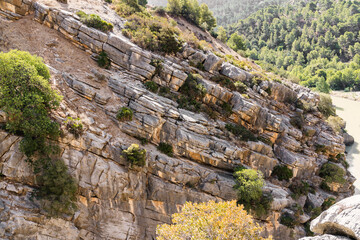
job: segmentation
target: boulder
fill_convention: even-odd
[[[221,66],[223,63],[223,59],[222,59],[214,54],[212,53],[210,53],[206,58],[204,65],[205,70],[212,73],[220,70]]]
[[[353,137],[347,133],[343,133],[344,143],[346,146],[350,146],[354,144],[354,137]]]
[[[203,53],[199,51],[192,55],[188,58],[193,64],[198,65],[196,64],[201,64],[205,61],[206,57],[207,56]]]
[[[356,195],[345,199],[337,203],[324,212],[314,220],[311,223],[311,230],[318,234],[332,234],[337,235],[348,236],[353,239],[360,239],[360,195]],[[338,238],[328,238],[331,239],[340,239]],[[325,239],[324,237],[320,239]]]
[[[251,77],[251,75],[245,71],[229,63],[224,63],[221,68],[221,74],[222,74],[236,81],[244,81]]]
[[[349,240],[351,239],[346,237],[340,236],[330,235],[327,234],[325,235],[312,237],[308,237],[302,238],[299,240]]]

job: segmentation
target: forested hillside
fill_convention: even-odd
[[[243,19],[247,17],[251,14],[261,9],[271,5],[277,5],[290,1],[288,0],[199,0],[200,3],[206,3],[213,12],[217,20],[219,26],[224,26],[235,23],[240,19]],[[166,6],[168,0],[149,0],[149,5],[160,6]]]
[[[246,54],[255,60],[259,60],[268,68],[290,77],[308,87],[317,87],[319,91],[327,92],[329,87],[335,90],[360,90],[360,1],[351,1],[341,0],[337,1],[327,0],[319,0],[301,4],[297,7],[289,5],[285,7],[273,6],[263,9],[229,28],[229,33],[237,32],[244,37],[248,48]]]

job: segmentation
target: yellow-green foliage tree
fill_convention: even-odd
[[[237,206],[236,201],[222,202],[216,203],[212,200],[207,203],[199,203],[201,204],[187,202],[184,206],[181,213],[172,214],[172,225],[165,224],[157,227],[157,240],[185,240],[189,239],[198,240],[233,240],[237,239],[248,240],[259,240],[272,239],[260,237],[262,229],[258,224],[254,222],[252,216],[247,214],[242,205]]]

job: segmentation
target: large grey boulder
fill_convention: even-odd
[[[350,146],[354,144],[354,137],[353,137],[347,133],[345,133],[347,132],[343,133],[344,143],[346,146]]]
[[[356,195],[345,199],[341,201],[334,205],[324,212],[321,215],[311,222],[311,230],[318,234],[331,234],[335,235],[348,236],[353,239],[360,239],[360,195]],[[337,237],[338,238],[317,238],[320,239],[342,239]]]
[[[308,237],[302,238],[299,240],[349,240],[351,239],[346,237],[340,236],[330,235],[327,234],[325,235],[312,237]]]
[[[222,74],[236,81],[244,81],[250,78],[251,76],[251,74],[229,63],[224,63],[221,68],[221,74]]]
[[[222,59],[214,54],[212,53],[210,53],[206,58],[204,65],[205,70],[209,72],[214,72],[219,71],[223,63],[223,59]]]

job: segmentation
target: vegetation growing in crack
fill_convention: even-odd
[[[109,69],[111,65],[111,62],[109,58],[108,57],[107,53],[104,51],[103,51],[97,56],[96,60],[98,64],[98,66],[103,67],[101,68]]]
[[[83,131],[83,126],[82,122],[80,118],[75,118],[75,119],[71,117],[67,117],[67,118],[64,122],[64,123],[69,131],[71,133],[75,135],[75,137],[79,137],[80,135]]]
[[[77,188],[75,181],[68,172],[65,165],[59,156],[60,151],[59,147],[52,141],[57,139],[60,133],[59,124],[52,120],[50,116],[51,111],[57,108],[61,100],[61,96],[55,91],[51,87],[49,83],[50,73],[40,57],[33,56],[27,52],[13,50],[7,53],[0,53],[0,108],[8,115],[8,121],[6,125],[6,129],[13,134],[20,134],[24,137],[20,144],[20,150],[27,156],[27,160],[32,167],[36,178],[37,188],[33,195],[37,198],[41,200],[42,207],[52,216],[61,216],[64,214],[73,214],[76,208],[75,204]]]
[[[78,11],[76,14],[80,17],[80,21],[89,27],[91,27],[97,29],[101,31],[106,32],[112,31],[113,27],[113,24],[107,22],[101,19],[101,17],[95,14],[86,14],[86,13],[82,11]]]
[[[195,48],[202,49],[206,48],[204,41],[199,41],[194,34],[190,34],[180,31],[175,20],[170,20],[164,16],[166,12],[156,11],[160,14],[152,14],[146,9],[142,5],[143,0],[138,2],[137,0],[119,0],[115,2],[115,10],[120,16],[125,17],[127,21],[123,30],[123,34],[129,38],[134,42],[143,48],[153,51],[168,54],[175,54],[181,50],[184,42],[186,42],[191,46]],[[203,14],[207,17],[209,15],[204,6],[202,7]],[[207,18],[203,18],[203,21],[211,21]]]
[[[331,190],[329,184],[336,183],[340,184],[344,184],[346,181],[344,178],[346,174],[346,172],[340,167],[335,164],[331,163],[325,163],[321,168],[319,174],[319,176],[323,178],[324,180],[321,185],[321,186],[323,189],[328,191]]]
[[[124,154],[126,158],[129,162],[131,166],[135,165],[136,166],[145,166],[146,162],[146,151],[145,149],[141,149],[138,144],[132,144],[127,150],[123,150],[123,154]]]
[[[236,189],[238,196],[238,203],[244,205],[244,208],[249,212],[254,214],[259,217],[267,215],[270,209],[271,203],[273,199],[272,198],[271,194],[265,192],[264,193],[262,189],[264,185],[264,181],[262,173],[258,171],[251,169],[247,169],[241,168],[234,171],[234,177],[237,184],[233,187]]]
[[[168,144],[169,143],[160,142],[160,143],[157,148],[158,148],[159,151],[171,157],[173,156],[173,149],[172,145]]]
[[[258,140],[254,134],[249,130],[243,126],[242,125],[234,124],[226,124],[225,128],[232,133],[241,140],[244,141],[258,141]]]
[[[126,107],[121,107],[116,116],[119,121],[132,121],[133,117],[133,112],[130,108]]]
[[[284,181],[282,180],[289,181],[293,176],[293,171],[290,169],[285,165],[278,165],[274,167],[272,174],[272,176],[275,176],[279,179],[277,180]]]

